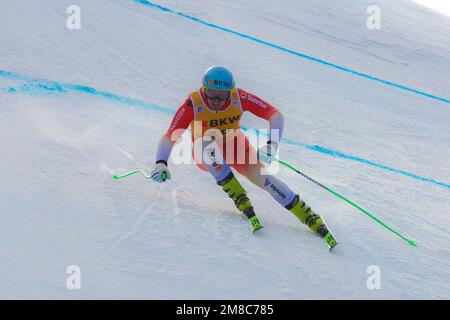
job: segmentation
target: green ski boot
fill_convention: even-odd
[[[253,207],[247,195],[245,190],[236,178],[232,172],[226,178],[218,183],[228,195],[234,202],[237,209],[241,212],[248,218],[252,232],[263,228],[263,226],[259,219],[254,212]]]
[[[285,207],[292,212],[303,224],[307,225],[310,229],[323,238],[326,242],[328,246],[330,251],[337,245],[337,241],[329,230],[322,217],[312,211],[310,207],[306,205],[304,201],[300,199],[299,195],[296,195],[294,199],[290,205]]]

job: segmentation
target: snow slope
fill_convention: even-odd
[[[450,298],[450,163],[450,63],[450,19],[409,1],[377,0],[382,12],[382,30],[368,30],[366,8],[373,1],[293,1],[157,1],[159,5],[183,12],[185,16],[153,7],[143,0],[77,0],[82,12],[82,30],[66,29],[66,9],[73,1],[44,1],[6,0],[0,1],[0,139],[2,175],[0,181],[0,298],[210,298],[267,299],[366,298],[435,299]],[[204,69],[213,64],[228,65],[234,72],[239,86],[257,94],[280,108],[288,119],[280,157],[374,213],[397,230],[416,241],[418,248],[412,248],[352,207],[284,168],[278,175],[302,195],[309,204],[325,217],[341,243],[335,253],[328,253],[325,244],[259,189],[243,181],[266,228],[256,235],[250,233],[247,224],[211,178],[192,165],[171,166],[173,180],[161,186],[137,176],[114,182],[110,175],[138,168],[152,168],[158,139],[168,125],[172,115],[190,91],[198,87]],[[433,95],[440,100],[372,80],[283,51],[281,47]],[[78,265],[81,269],[81,290],[66,289],[67,266]],[[368,266],[377,264],[381,271],[381,290],[369,290],[366,285]],[[267,42],[262,43],[186,18],[186,14]],[[242,124],[249,128],[268,128],[263,121],[247,114]]]

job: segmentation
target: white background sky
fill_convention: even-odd
[[[412,0],[415,2],[421,4],[430,8],[441,12],[445,14],[450,17],[450,0]]]

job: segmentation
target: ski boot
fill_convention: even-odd
[[[312,211],[310,207],[306,205],[304,201],[300,199],[299,195],[296,195],[294,199],[286,208],[294,214],[301,222],[309,227],[313,231],[325,240],[328,246],[330,251],[338,244],[332,233],[328,229],[326,224],[321,216]]]
[[[254,212],[253,207],[244,189],[236,178],[232,172],[226,178],[218,183],[228,195],[234,202],[237,209],[245,215],[248,219],[252,233],[264,227]]]

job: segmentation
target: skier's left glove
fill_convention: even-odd
[[[269,164],[272,162],[274,156],[276,155],[278,147],[278,143],[274,142],[268,141],[266,145],[264,145],[258,149],[258,160],[264,163]]]

